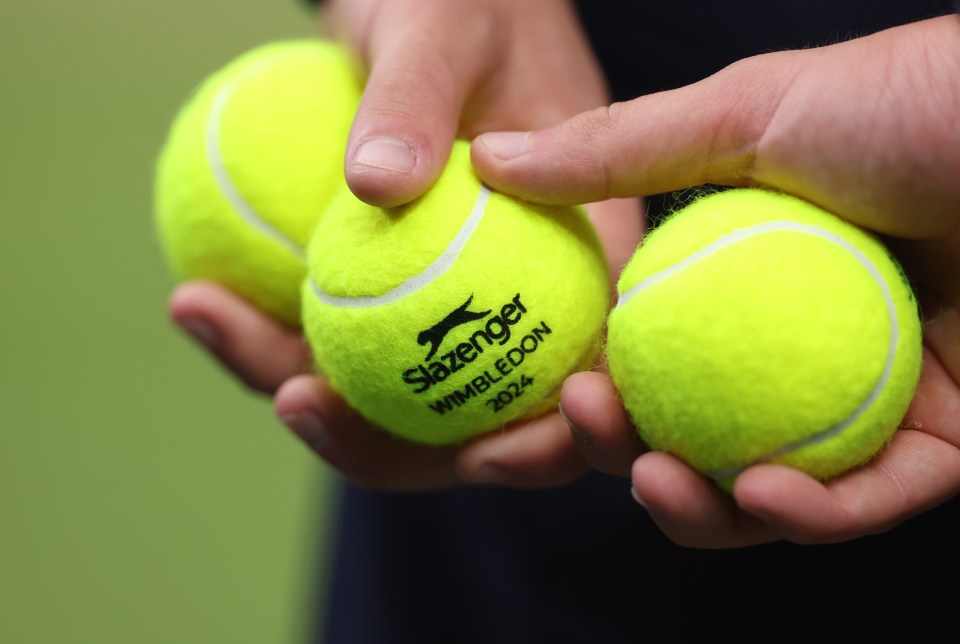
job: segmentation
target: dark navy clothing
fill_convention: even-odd
[[[960,595],[960,501],[954,500],[882,534],[833,545],[801,546],[785,543],[723,551],[684,549],[669,542],[630,496],[628,480],[594,473],[564,487],[549,490],[459,489],[417,494],[373,492],[342,485],[334,548],[327,561],[332,576],[324,580],[327,600],[315,637],[324,644],[497,644],[731,641],[887,641],[901,637],[910,642],[958,642],[960,626],[954,615]],[[741,58],[768,51],[825,44],[951,11],[953,0],[768,0],[761,2],[718,2],[683,0],[661,2],[585,0],[577,6],[618,100],[694,82]],[[665,199],[653,198],[654,209]]]
[[[808,642],[863,641],[956,642],[957,579],[960,572],[960,507],[955,501],[911,520],[885,534],[829,546],[799,546],[783,542],[738,550],[699,550],[679,548],[667,540],[630,497],[626,480],[594,473],[565,488],[537,491],[463,489],[420,495],[364,492],[345,486],[324,620],[319,641],[325,644],[428,643],[485,644],[530,644],[727,641]]]

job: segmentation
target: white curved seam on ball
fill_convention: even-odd
[[[837,234],[818,227],[791,221],[771,221],[740,229],[723,236],[680,261],[642,280],[618,298],[617,308],[622,306],[639,293],[718,251],[754,236],[773,232],[790,231],[816,236],[840,247],[854,257],[868,272],[880,288],[886,304],[891,331],[888,346],[888,352],[883,371],[873,389],[863,402],[845,419],[834,425],[803,439],[784,445],[756,459],[750,464],[727,469],[708,472],[707,476],[716,479],[722,479],[734,476],[750,465],[766,461],[807,446],[822,442],[839,434],[858,420],[872,405],[882,392],[891,375],[899,337],[899,332],[896,308],[887,283],[876,266],[864,253]]]
[[[491,192],[486,186],[482,185],[469,216],[443,252],[419,274],[409,277],[396,287],[378,296],[341,297],[325,292],[311,276],[311,286],[317,298],[327,305],[350,308],[364,308],[384,305],[397,301],[414,293],[430,284],[448,270],[457,259],[477,228],[484,214]]]
[[[233,93],[240,84],[240,79],[221,88],[215,97],[207,123],[205,140],[209,166],[215,181],[224,196],[233,208],[248,224],[274,240],[297,257],[301,262],[305,262],[305,251],[301,246],[265,221],[241,195],[234,185],[224,165],[221,150],[221,142],[220,129],[224,112]],[[265,66],[258,66],[241,80],[246,80],[255,73],[262,72]]]

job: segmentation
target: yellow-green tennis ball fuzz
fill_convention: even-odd
[[[873,235],[803,200],[763,189],[734,189],[700,198],[666,220],[650,234],[625,267],[618,284],[618,304],[609,316],[606,352],[610,374],[639,433],[652,448],[676,455],[729,491],[738,472],[754,463],[769,462],[791,465],[823,481],[866,463],[888,443],[906,412],[918,382],[921,358],[921,323],[914,295],[897,262]]]
[[[179,279],[208,279],[221,283],[279,321],[294,327],[300,324],[300,286],[306,273],[305,249],[320,212],[325,209],[344,181],[342,167],[347,138],[362,88],[346,51],[328,41],[310,39],[274,42],[251,49],[205,79],[177,114],[159,157],[155,179],[155,217],[165,257]]]
[[[600,339],[611,296],[602,246],[582,207],[550,208],[528,204],[488,190],[473,173],[467,142],[457,142],[444,173],[429,193],[402,208],[382,209],[365,205],[344,189],[320,221],[308,249],[309,278],[304,285],[304,328],[318,367],[351,405],[371,421],[398,436],[423,444],[457,444],[472,436],[497,429],[512,421],[535,417],[556,406],[562,381],[573,371],[591,369],[600,355]]]

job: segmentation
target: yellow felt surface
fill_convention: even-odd
[[[222,283],[287,324],[296,325],[300,320],[299,287],[306,269],[302,255],[317,219],[343,183],[342,165],[346,139],[361,89],[351,61],[343,49],[319,38],[271,42],[248,51],[204,79],[177,114],[158,161],[155,188],[155,208],[157,224],[168,263],[180,279],[206,278]],[[237,196],[258,219],[289,241],[289,248],[246,220],[214,175],[215,159],[210,153],[210,117],[216,100],[226,92],[230,95],[219,122],[218,146],[222,167]]]
[[[374,422],[408,439],[429,443],[453,443],[554,406],[565,375],[593,364],[610,299],[603,250],[582,208],[541,208],[492,194],[482,221],[452,267],[423,289],[389,304],[362,308],[331,306],[318,300],[309,281],[304,288],[304,325],[319,367],[354,406]],[[378,296],[428,267],[444,250],[470,212],[481,186],[470,168],[468,144],[459,141],[439,185],[411,206],[386,211],[368,206],[343,193],[319,223],[309,249],[310,276],[326,291],[337,296]],[[480,317],[451,327],[428,360],[431,343],[417,343],[422,334],[473,298],[464,310]],[[424,392],[415,391],[424,381],[404,382],[404,374],[423,379],[420,367],[440,375]],[[474,334],[485,329],[491,331],[490,340]],[[445,402],[450,406],[441,414],[433,408]]]
[[[876,238],[824,211],[793,198],[762,190],[738,189],[703,198],[663,223],[649,236],[622,273],[617,291],[623,293],[645,278],[663,271],[728,233],[766,221],[788,219],[841,235],[875,265],[890,291],[896,310],[897,343],[890,377],[879,396],[864,410],[859,410],[883,376],[891,340],[891,322],[883,292],[870,272],[851,252],[823,238],[789,230],[763,233],[726,245],[648,287],[610,314],[607,353],[611,374],[642,437],[654,447],[681,456],[699,470],[710,473],[740,468],[759,460],[774,460],[799,467],[819,478],[828,478],[868,460],[888,441],[905,412],[919,377],[920,326],[916,303],[899,267]],[[857,420],[828,440],[807,445],[804,441],[855,416]]]

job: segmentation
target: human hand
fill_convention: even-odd
[[[445,2],[413,0],[328,1],[323,20],[331,35],[354,46],[370,73],[347,147],[345,171],[350,188],[361,198],[382,207],[407,202],[428,190],[444,166],[454,137],[470,137],[489,128],[545,126],[609,101],[601,75],[569,4],[558,0]],[[170,301],[171,316],[203,344],[231,372],[253,389],[274,396],[276,412],[315,452],[352,482],[367,487],[395,489],[426,489],[468,483],[494,483],[522,487],[547,486],[567,482],[587,470],[563,419],[556,413],[475,439],[461,448],[419,446],[401,441],[370,425],[333,390],[326,379],[311,372],[309,350],[298,331],[281,327],[230,293],[208,282],[182,285]],[[611,281],[640,239],[642,220],[637,199],[614,200],[589,205],[588,212],[607,249]],[[358,151],[370,138],[387,142],[385,151]],[[385,167],[401,160],[401,169]]]
[[[353,48],[368,73],[362,100],[356,115],[346,151],[345,172],[350,189],[362,200],[378,206],[393,206],[411,201],[432,186],[446,162],[454,138],[469,138],[491,129],[545,127],[577,113],[609,102],[607,87],[570,3],[563,0],[328,0],[321,21],[329,35]]]
[[[516,487],[544,487],[568,482],[588,469],[577,450],[567,424],[557,412],[481,436],[460,447],[428,447],[403,441],[368,423],[341,398],[325,378],[312,372],[310,351],[299,329],[285,328],[225,288],[210,282],[189,282],[178,286],[168,304],[172,319],[208,350],[224,367],[254,391],[274,396],[277,415],[316,453],[352,483],[365,487],[400,490],[430,489],[468,483],[505,485]],[[610,200],[596,205],[596,222],[633,222],[639,239],[639,218],[634,200]],[[615,229],[600,227],[601,235],[611,236]],[[622,224],[615,232],[622,233]]]
[[[354,44],[370,72],[347,150],[346,175],[351,187],[361,198],[379,205],[403,204],[429,188],[445,163],[454,137],[466,137],[494,127],[539,127],[607,102],[607,93],[595,63],[568,3],[554,0],[462,2],[428,2],[410,0],[330,2],[323,20],[336,36]],[[465,483],[495,483],[523,487],[546,486],[567,482],[587,469],[562,418],[556,413],[482,437],[460,448],[423,447],[403,442],[366,423],[310,366],[310,352],[298,330],[281,327],[227,291],[210,283],[187,283],[176,291],[170,302],[171,317],[193,335],[232,373],[254,390],[275,396],[275,410],[311,448],[351,482],[368,487],[396,489],[425,489]],[[588,212],[607,248],[611,278],[615,276],[640,237],[642,221],[637,200],[624,199],[589,205]],[[370,156],[354,158],[361,143],[371,138],[388,140],[388,153],[381,161],[393,160],[398,143],[416,162],[405,171],[370,165]]]
[[[634,492],[667,536],[681,545],[706,548],[736,547],[784,539],[800,543],[836,542],[883,531],[958,494],[960,484],[960,222],[960,16],[944,16],[823,48],[766,54],[741,61],[694,85],[581,114],[553,128],[523,133],[492,133],[479,136],[473,144],[473,161],[483,179],[496,189],[543,203],[570,203],[660,193],[707,183],[768,186],[806,198],[855,223],[883,234],[915,285],[925,315],[923,371],[917,395],[891,445],[869,464],[823,485],[795,469],[771,464],[753,466],[737,477],[731,497],[673,457],[660,452],[641,454],[611,382],[600,373],[577,374],[566,381],[561,404],[578,433],[585,460],[599,469],[631,476]]]
[[[410,489],[442,486],[456,481],[454,450],[419,448],[402,443],[368,424],[339,397],[324,379],[310,374],[311,355],[300,331],[282,326],[224,287],[212,282],[195,281],[182,284],[173,292],[169,302],[170,318],[252,391],[276,396],[275,405],[278,414],[310,448],[350,480],[360,485]],[[543,425],[540,433],[549,433],[553,427]]]

